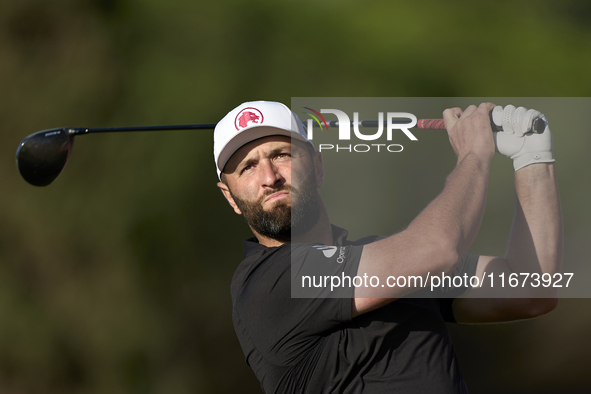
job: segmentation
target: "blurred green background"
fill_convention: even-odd
[[[584,1],[500,1],[483,4],[469,1],[274,1],[102,0],[13,0],[0,3],[1,182],[0,207],[0,393],[240,393],[261,392],[245,361],[232,328],[229,283],[242,254],[240,241],[250,235],[242,220],[235,216],[217,189],[210,132],[186,131],[83,136],[76,140],[75,149],[63,174],[48,188],[36,188],[22,181],[14,165],[14,153],[20,140],[34,131],[60,126],[91,127],[215,122],[242,101],[261,99],[290,102],[291,97],[365,96],[370,97],[474,97],[591,96],[589,69],[591,65],[591,3]],[[487,326],[450,326],[466,379],[472,393],[584,393],[591,387],[588,364],[591,353],[591,301],[563,299],[555,312],[533,321]],[[589,160],[579,140],[564,138],[559,181],[565,209],[567,253],[585,261],[589,225],[569,226],[568,217],[588,218]],[[405,224],[408,206],[429,202],[443,177],[439,170],[432,180],[407,174],[395,177],[401,191],[421,190],[425,193],[397,193],[392,212],[395,230]],[[437,167],[436,154],[450,155],[439,147],[432,147],[431,164]]]

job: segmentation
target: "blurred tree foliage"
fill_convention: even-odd
[[[213,393],[260,392],[259,386],[245,362],[232,328],[229,285],[233,270],[241,258],[241,239],[250,236],[246,227],[226,205],[216,187],[210,132],[177,132],[80,137],[65,173],[49,188],[33,188],[20,179],[14,165],[14,151],[20,140],[34,131],[59,126],[104,126],[215,122],[241,101],[260,99],[286,101],[295,96],[590,96],[589,71],[591,52],[590,2],[569,0],[473,2],[469,1],[271,1],[267,0],[210,2],[179,0],[24,0],[0,2],[0,111],[2,151],[0,209],[0,393]],[[476,393],[574,392],[590,385],[585,361],[589,355],[589,301],[565,301],[554,314],[532,322],[488,327],[453,327],[453,332],[469,384]],[[589,179],[583,179],[577,192],[589,192]]]

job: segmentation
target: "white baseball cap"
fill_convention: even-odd
[[[242,146],[257,139],[273,135],[282,135],[295,138],[313,144],[307,137],[307,130],[297,115],[290,110],[287,106],[278,102],[262,101],[244,102],[231,111],[217,123],[214,133],[214,156],[219,179],[224,167],[232,155]]]

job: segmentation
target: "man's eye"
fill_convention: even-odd
[[[242,167],[241,173],[243,173],[251,169],[252,169],[253,166],[252,165],[249,165],[245,166],[243,169]]]

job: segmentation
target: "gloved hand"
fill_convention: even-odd
[[[498,152],[512,159],[515,171],[528,165],[537,163],[554,162],[552,135],[545,115],[535,110],[528,110],[522,107],[517,108],[512,105],[509,105],[504,108],[500,106],[495,107],[492,112],[492,119],[494,124],[504,129],[498,132],[493,132],[496,148]],[[545,123],[545,129],[536,131],[533,126],[535,118],[541,118]]]

